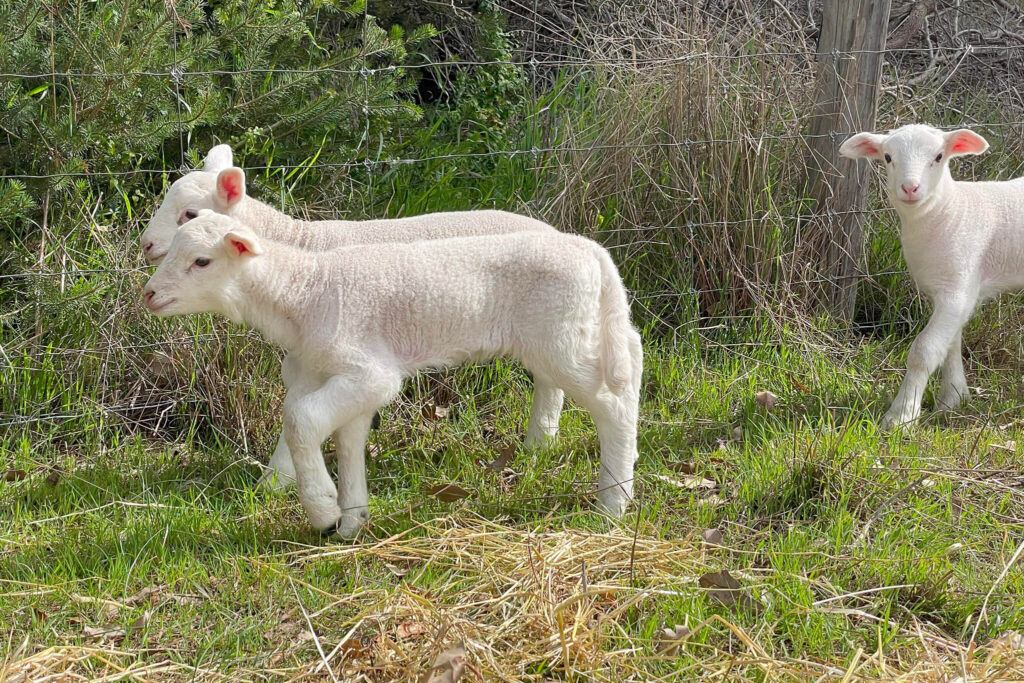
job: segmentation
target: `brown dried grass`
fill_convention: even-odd
[[[661,539],[618,527],[601,534],[569,529],[554,531],[513,528],[464,514],[437,519],[378,542],[352,546],[304,548],[284,556],[290,569],[253,560],[290,582],[301,583],[290,570],[314,560],[380,562],[402,575],[430,571],[447,576],[441,587],[419,588],[415,580],[396,582],[395,586],[330,597],[333,608],[355,608],[355,614],[339,625],[309,632],[322,654],[310,649],[265,659],[266,667],[225,670],[200,669],[180,662],[173,652],[71,644],[38,650],[23,642],[0,664],[0,681],[84,680],[99,681],[230,680],[419,680],[440,653],[461,641],[469,658],[463,680],[691,680],[697,677],[733,681],[997,681],[1024,680],[1024,652],[1013,638],[1000,639],[978,648],[966,647],[926,624],[888,624],[900,632],[893,645],[869,654],[860,649],[844,662],[805,658],[782,653],[769,641],[770,627],[744,628],[736,622],[751,620],[751,614],[726,613],[689,625],[691,632],[676,655],[661,654],[657,640],[637,634],[637,620],[654,610],[658,597],[699,595],[698,577],[709,569],[712,549],[693,538]],[[855,622],[882,620],[861,610],[829,608]],[[672,663],[679,656],[687,659],[684,667]]]

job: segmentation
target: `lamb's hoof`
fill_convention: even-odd
[[[880,423],[883,430],[891,430],[900,427],[907,426],[916,421],[920,415],[920,410],[896,410],[890,409],[885,415]]]
[[[557,438],[557,430],[551,433],[532,434],[528,433],[523,442],[523,448],[529,450],[546,448],[552,445]]]
[[[344,540],[352,540],[356,539],[369,517],[368,510],[360,510],[353,514],[344,514],[332,525],[324,529],[320,529],[320,534],[325,537],[335,537]]]
[[[597,510],[614,519],[620,519],[625,513],[632,498],[618,490],[608,490],[599,493],[595,506]]]
[[[264,470],[263,474],[259,480],[257,486],[266,490],[276,492],[282,492],[291,488],[295,485],[295,478],[275,470],[269,468]]]
[[[935,407],[937,411],[944,412],[954,411],[960,408],[962,404],[966,401],[969,395],[967,388],[963,389],[954,389],[947,392],[942,392],[936,399],[936,403]]]

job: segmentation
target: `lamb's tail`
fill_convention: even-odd
[[[616,267],[607,251],[601,248],[599,254],[601,277],[601,289],[599,307],[600,338],[599,343],[600,360],[605,383],[612,393],[620,395],[632,379],[632,357],[630,345],[630,333],[632,329],[627,296]]]

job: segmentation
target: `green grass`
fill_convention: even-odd
[[[286,676],[315,669],[320,661],[303,610],[327,653],[348,634],[352,643],[331,661],[346,676],[358,670],[379,681],[404,670],[412,677],[460,637],[486,680],[505,674],[514,678],[684,680],[718,671],[727,680],[805,678],[851,667],[857,680],[887,680],[933,656],[948,673],[960,668],[948,647],[966,646],[990,589],[978,643],[1022,626],[1024,574],[1016,564],[996,583],[1021,540],[1022,482],[1016,443],[1024,443],[1020,385],[983,357],[991,341],[979,332],[967,336],[975,351],[971,383],[984,391],[958,416],[929,416],[912,429],[883,434],[875,427],[900,376],[888,368],[907,349],[905,339],[815,349],[792,335],[748,330],[725,343],[648,348],[636,504],[619,524],[590,512],[589,497],[596,479],[596,436],[586,415],[569,406],[558,442],[547,451],[519,452],[505,474],[483,467],[524,433],[530,383],[514,365],[499,364],[418,378],[370,439],[371,518],[361,550],[317,538],[293,495],[257,490],[254,458],[266,460],[273,433],[249,444],[249,454],[228,439],[195,435],[171,444],[126,435],[115,424],[97,427],[64,446],[25,430],[4,442],[3,463],[15,480],[0,484],[0,621],[8,666],[57,645],[66,659],[44,666],[97,676],[118,667],[164,666],[157,678]],[[469,621],[484,629],[516,616],[466,606],[472,595],[501,595],[510,574],[502,551],[467,540],[453,552],[453,534],[475,532],[523,540],[537,534],[536,570],[558,565],[557,548],[596,533],[596,544],[640,542],[640,561],[590,560],[585,569],[548,576],[553,585],[525,585],[521,619],[539,624],[521,636],[523,643],[566,642],[564,633],[544,631],[542,596],[580,594],[584,570],[592,585],[617,585],[613,596],[591,591],[592,641],[569,637],[579,652],[558,646],[532,651],[474,637]],[[695,581],[701,574],[723,568],[738,577],[755,602],[743,608],[719,606]],[[697,626],[714,615],[674,656],[659,655],[657,634],[668,625]],[[473,495],[453,503],[438,502],[426,489],[453,481]],[[676,463],[691,463],[715,488],[686,489]],[[687,558],[665,563],[643,545],[663,542]],[[425,419],[421,407],[429,400],[449,406],[446,419]],[[702,545],[700,533],[715,527],[725,534],[722,550]],[[753,399],[762,388],[778,394],[779,403],[767,411]],[[408,631],[413,612],[426,628]]]

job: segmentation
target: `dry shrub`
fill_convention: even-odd
[[[810,104],[814,73],[807,46],[785,48],[755,40],[736,46],[698,24],[668,29],[639,56],[624,61],[615,45],[595,39],[592,60],[601,65],[586,75],[600,85],[592,93],[587,116],[571,110],[549,128],[557,138],[550,165],[559,171],[537,200],[545,216],[564,229],[595,233],[605,242],[620,249],[618,258],[639,300],[649,300],[661,323],[674,328],[692,316],[689,293],[696,294],[697,311],[703,315],[735,314],[772,301],[773,308],[794,283],[814,276],[812,265],[793,258],[803,236],[799,216],[804,209],[804,144],[800,138]]]

